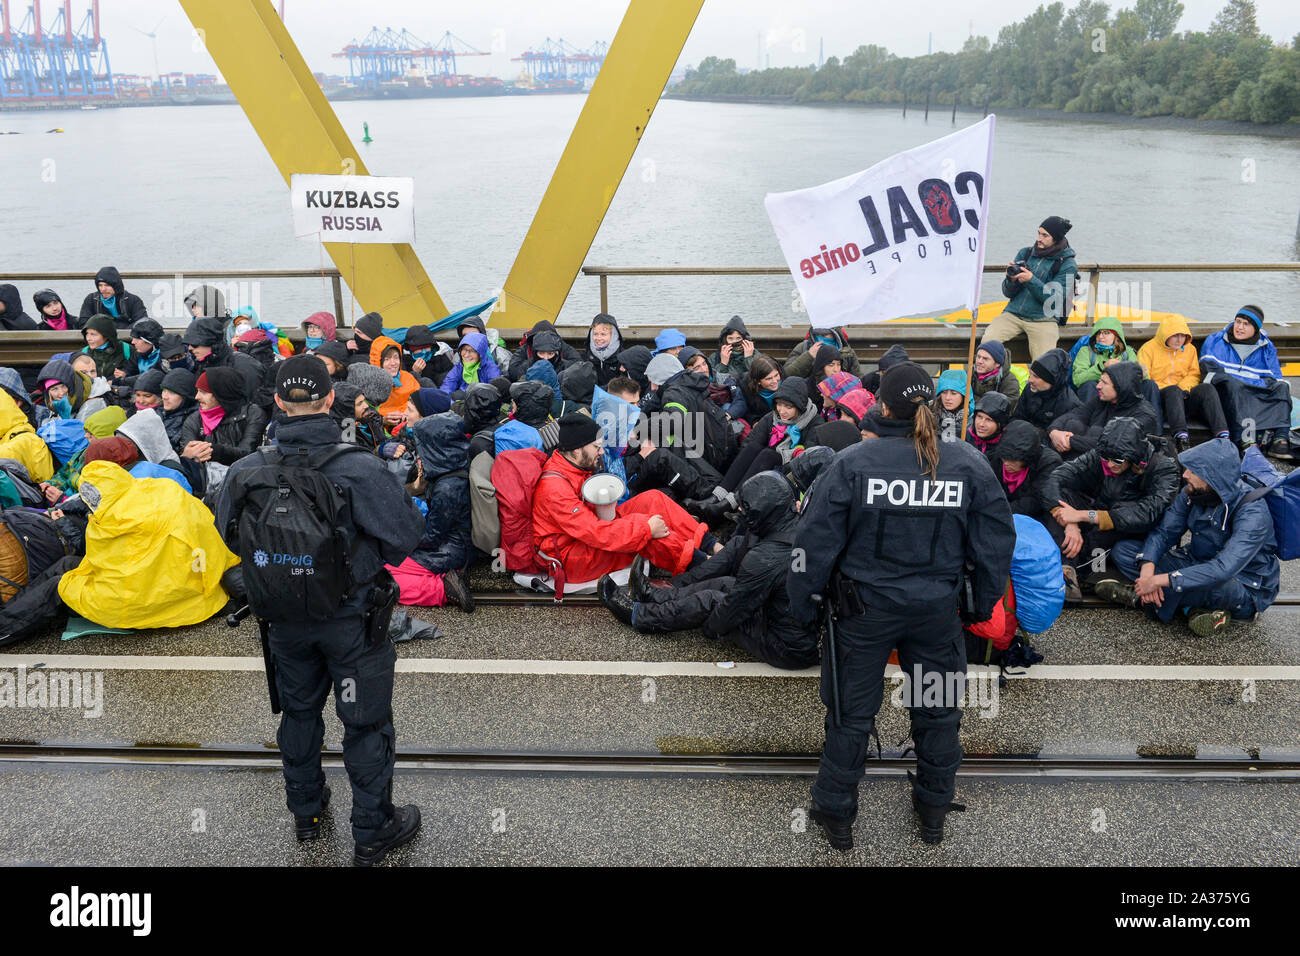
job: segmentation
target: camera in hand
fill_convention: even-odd
[[[1021,270],[1025,268],[1025,261],[1017,260],[1007,268],[1007,278],[1014,279]]]

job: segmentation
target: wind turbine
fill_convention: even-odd
[[[165,13],[152,30],[147,32],[134,27],[131,28],[151,39],[153,50],[153,57],[155,65],[155,79],[160,81],[161,77],[158,63],[157,50],[157,36],[156,32],[167,17]]]

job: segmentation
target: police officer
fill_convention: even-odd
[[[917,764],[912,797],[926,843],[940,843],[962,755],[959,739],[960,711],[952,689],[964,690],[966,665],[961,619],[987,621],[1006,586],[1015,539],[1013,519],[1002,489],[982,454],[962,441],[940,442],[930,403],[934,396],[934,380],[918,365],[908,362],[890,368],[882,377],[878,398],[882,412],[872,428],[880,438],[846,448],[823,472],[800,522],[795,553],[806,557],[802,571],[793,565],[787,577],[791,607],[809,619],[817,612],[814,597],[824,592],[835,616],[835,654],[823,651],[821,699],[828,708],[825,743],[812,793],[811,817],[825,828],[832,847],[851,850],[857,794],[883,693],[883,676],[891,651],[897,647],[901,669],[911,680],[910,714]],[[943,692],[937,705],[934,694],[921,694],[938,679]]]
[[[421,823],[417,805],[394,807],[391,796],[395,756],[395,734],[391,709],[396,650],[387,633],[387,623],[396,600],[396,587],[384,564],[398,565],[417,547],[424,521],[397,479],[375,457],[353,451],[326,462],[322,470],[347,503],[339,518],[348,539],[354,589],[328,621],[271,622],[267,636],[269,664],[283,713],[277,739],[282,755],[288,807],[294,816],[299,841],[319,838],[321,816],[331,797],[320,762],[324,730],[322,709],[333,685],[337,715],[344,727],[343,757],[354,795],[351,818],[356,865],[373,865],[414,837]],[[337,447],[341,431],[329,413],[334,396],[327,366],[314,354],[288,358],[277,366],[275,401],[286,417],[278,425],[274,443],[281,448],[321,453]],[[228,472],[216,507],[217,523],[233,549],[238,549],[238,533],[228,528],[232,512],[231,487],[240,472],[263,464],[256,452],[236,462]]]

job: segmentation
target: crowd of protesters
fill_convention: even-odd
[[[126,287],[116,269],[105,267],[73,315],[53,290],[35,291],[29,315],[14,285],[0,285],[0,328],[80,332],[85,345],[25,371],[0,368],[0,504],[36,515],[54,561],[15,544],[26,531],[7,521],[0,537],[0,644],[32,634],[66,608],[107,626],[182,626],[222,609],[236,560],[229,552],[196,581],[115,595],[90,579],[131,547],[148,554],[176,527],[191,539],[207,538],[213,505],[231,466],[273,438],[284,417],[274,403],[276,363],[295,353],[317,355],[334,385],[331,415],[341,437],[385,461],[426,522],[418,548],[392,569],[406,604],[474,606],[465,571],[494,544],[548,562],[571,582],[597,581],[601,598],[621,620],[645,632],[701,627],[781,667],[807,667],[818,660],[817,636],[802,613],[791,613],[785,579],[799,514],[837,452],[897,431],[879,395],[917,369],[898,344],[873,364],[855,352],[844,329],[811,329],[788,355],[763,355],[740,315],[720,324],[714,349],[696,350],[678,328],[662,329],[653,346],[625,343],[616,319],[602,312],[577,336],[540,321],[512,347],[475,315],[439,336],[429,328],[389,329],[378,312],[364,315],[343,338],[332,313],[319,311],[298,322],[302,346],[250,308],[228,310],[220,290],[202,285],[186,298],[188,326],[169,332]],[[1170,317],[1140,350],[1129,347],[1122,324],[1103,318],[1067,351],[1035,347],[1028,368],[1014,366],[998,332],[1026,331],[1033,345],[1047,345],[1037,317],[1006,318],[980,345],[971,373],[950,368],[930,382],[928,407],[943,441],[967,441],[983,455],[1014,511],[1041,522],[1059,546],[1068,596],[1078,601],[1085,591],[1171,619],[1179,612],[1204,635],[1268,607],[1278,591],[1278,560],[1265,505],[1247,495],[1240,456],[1253,445],[1278,460],[1291,458],[1291,398],[1259,306],[1249,304],[1197,348],[1185,321]],[[583,489],[591,475],[605,471],[624,482],[612,514],[602,515]],[[506,515],[506,493],[525,495],[532,513]],[[1064,239],[1045,228],[1042,254],[1060,253]]]

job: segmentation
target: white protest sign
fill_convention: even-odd
[[[820,186],[765,196],[765,206],[813,327],[822,328],[872,323],[908,316],[926,315],[977,306],[983,267],[990,169],[995,116],[990,116],[971,127],[884,160],[865,171]]]
[[[408,177],[387,177],[293,174],[291,178],[291,201],[294,218],[294,232],[297,237],[317,239],[323,242],[371,243],[409,243],[415,240],[414,204],[414,180]]]

